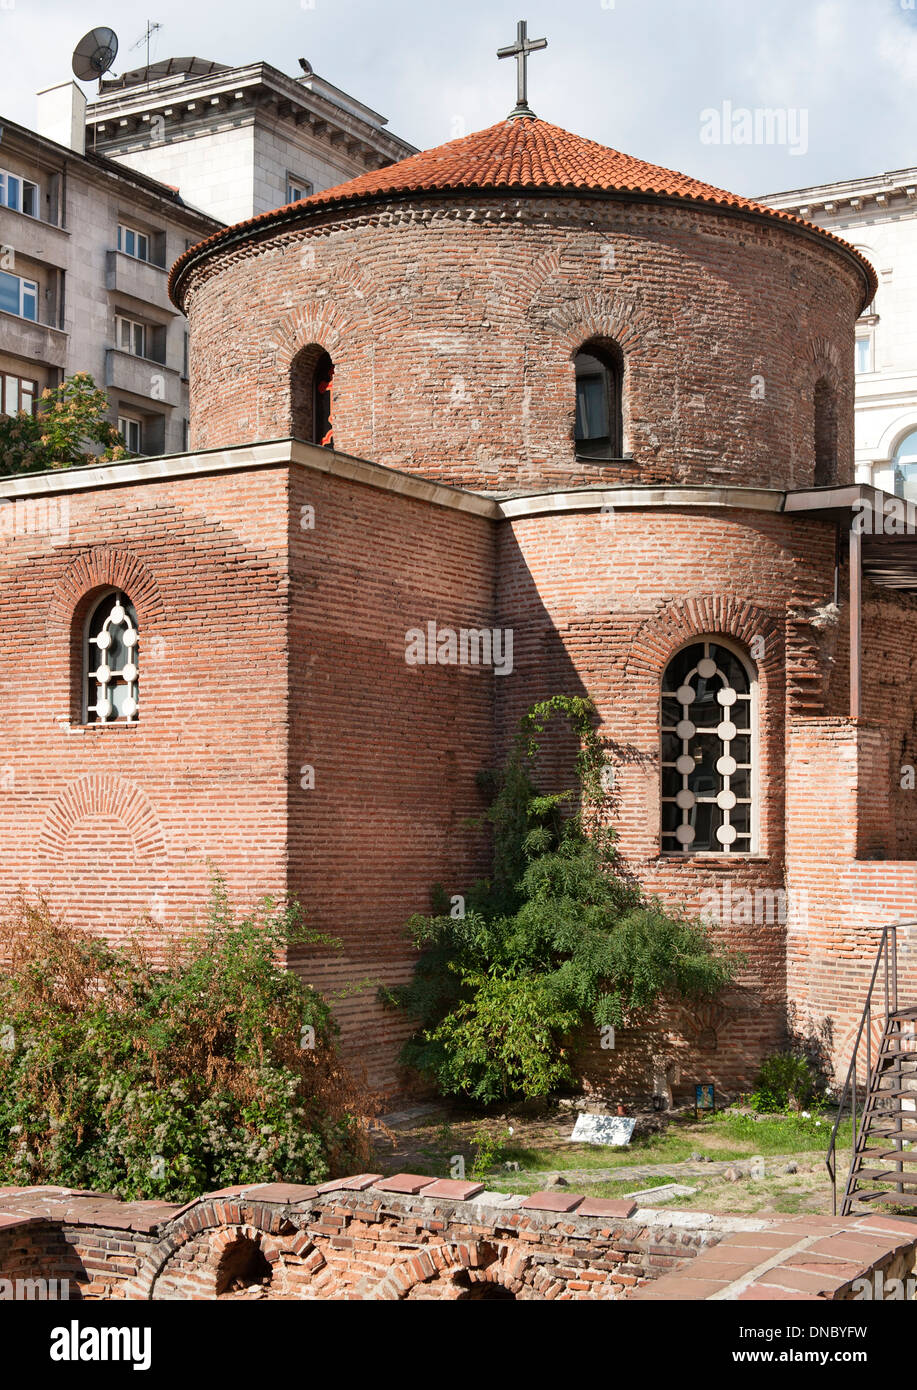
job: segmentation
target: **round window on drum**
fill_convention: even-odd
[[[686,854],[747,854],[755,851],[754,801],[755,791],[755,679],[744,659],[720,641],[711,639],[696,642],[678,652],[668,665],[663,679],[661,703],[662,843],[663,853]]]
[[[139,637],[136,611],[127,594],[114,590],[103,596],[91,611],[87,625],[84,660],[84,705],[86,722],[109,724],[133,722],[137,720],[139,707]]]

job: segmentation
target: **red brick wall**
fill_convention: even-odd
[[[137,917],[186,919],[208,899],[208,856],[226,875],[232,894],[245,902],[284,885],[286,869],[286,733],[287,475],[280,469],[70,493],[68,541],[55,545],[49,536],[17,536],[0,548],[0,698],[4,713],[0,807],[0,897],[5,901],[21,887],[33,895],[42,892],[72,920],[115,935]],[[141,717],[134,727],[81,726],[78,673],[83,618],[93,596],[106,586],[123,587],[136,605],[140,630]]]
[[[289,802],[290,882],[306,908],[310,924],[342,940],[340,953],[309,953],[296,967],[330,996],[356,981],[404,983],[416,957],[403,932],[410,915],[430,910],[430,888],[440,881],[449,894],[463,893],[488,869],[485,836],[467,824],[485,808],[475,777],[492,759],[494,675],[486,666],[408,665],[405,632],[435,620],[441,627],[476,628],[492,624],[495,534],[492,521],[307,470],[295,470],[291,480],[290,755]],[[335,1000],[335,1012],[344,1025],[344,1055],[365,1068],[371,1082],[392,1086],[397,1047],[408,1031],[405,1019],[380,1007],[374,986]],[[314,529],[301,526],[302,507],[314,508]],[[301,768],[314,768],[314,788],[302,787]]]
[[[387,465],[475,488],[514,490],[606,480],[811,486],[815,460],[814,385],[824,377],[837,393],[839,481],[852,478],[853,372],[851,334],[862,291],[858,275],[838,253],[782,226],[765,227],[714,211],[567,199],[477,200],[455,197],[341,215],[317,212],[311,225],[223,251],[189,273],[185,298],[190,321],[192,448],[287,437],[291,431],[290,362],[309,343],[321,344],[335,359],[335,447]],[[572,353],[593,336],[611,337],[623,348],[626,372],[625,445],[633,454],[633,465],[577,464],[573,448],[574,392]]]

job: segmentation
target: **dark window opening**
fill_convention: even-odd
[[[291,401],[291,434],[296,438],[325,447],[333,448],[333,388],[334,364],[329,354],[320,345],[312,344],[299,351],[291,365],[290,385]]]
[[[623,456],[623,356],[615,344],[589,343],[574,357],[576,388],[576,411],[574,437],[577,456],[589,458],[617,459]]]

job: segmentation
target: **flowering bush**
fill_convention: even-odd
[[[47,1183],[111,1191],[125,1198],[185,1199],[218,1187],[274,1180],[317,1182],[337,1170],[366,1164],[366,1103],[335,1060],[336,1027],[326,1001],[278,961],[283,948],[330,941],[304,928],[298,907],[265,900],[253,914],[237,921],[217,877],[206,928],[170,945],[162,968],[154,968],[138,937],[119,950],[54,918],[45,905],[23,902],[0,932],[0,1001],[0,1184]]]
[[[12,416],[0,416],[0,474],[6,475],[65,468],[89,462],[98,457],[107,462],[126,457],[128,452],[121,435],[108,418],[109,402],[105,392],[97,387],[89,374],[77,373],[54,388],[47,388],[41,393],[39,413],[21,412]],[[97,454],[90,445],[97,445],[101,453]]]

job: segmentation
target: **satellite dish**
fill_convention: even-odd
[[[108,27],[97,27],[86,34],[75,48],[72,59],[72,71],[77,78],[83,81],[90,81],[101,78],[112,66],[118,51],[118,40],[114,31]]]

